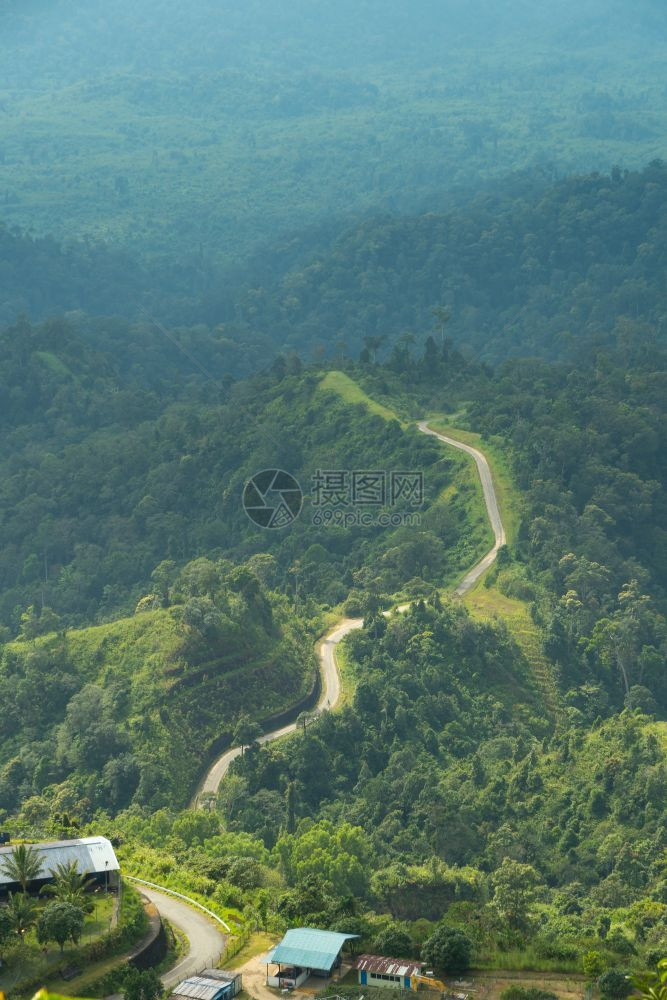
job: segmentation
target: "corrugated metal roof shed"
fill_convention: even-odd
[[[232,986],[231,996],[235,996],[242,988],[242,980],[241,973],[233,972],[217,969],[205,969],[200,975],[190,977],[179,984],[171,995],[171,998],[190,998],[190,1000],[215,1000],[224,993]]]
[[[118,871],[120,867],[112,846],[109,840],[103,837],[91,837],[72,840],[50,842],[31,845],[41,854],[42,866],[38,879],[49,879],[57,865],[76,861],[80,872],[95,874],[107,871]],[[11,879],[5,874],[3,860],[14,853],[16,844],[0,848],[0,886],[11,884]]]
[[[230,981],[228,980],[224,982],[209,977],[199,976],[192,976],[180,983],[172,995],[174,997],[187,997],[193,1000],[215,1000],[218,995],[224,992]]]
[[[282,941],[267,954],[265,961],[269,963],[277,963],[327,971],[333,967],[346,940],[357,937],[357,935],[340,933],[307,928],[288,929]]]
[[[409,976],[420,975],[425,963],[408,960],[401,960],[382,956],[363,954],[357,960],[354,967],[358,970],[379,974],[385,974],[397,976]]]
[[[211,978],[227,982],[231,982],[241,978],[241,974],[242,973],[218,969],[204,969],[200,976]]]

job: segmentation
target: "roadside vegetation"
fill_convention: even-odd
[[[0,991],[17,998],[28,996],[39,986],[47,982],[65,993],[81,984],[73,977],[87,967],[99,967],[105,962],[114,963],[118,955],[126,951],[142,937],[147,927],[147,920],[139,896],[129,884],[124,883],[117,924],[111,926],[116,897],[102,889],[82,892],[74,900],[70,891],[65,899],[65,882],[62,876],[55,883],[55,895],[36,897],[22,893],[14,895],[0,912],[1,941],[3,964],[0,973]],[[9,927],[5,928],[5,916],[9,916]]]

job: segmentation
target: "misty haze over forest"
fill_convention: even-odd
[[[195,254],[200,263],[237,261],[281,236],[321,222],[340,224],[380,211],[435,211],[512,173],[534,170],[546,180],[573,171],[639,166],[663,154],[667,122],[664,39],[667,11],[655,0],[561,0],[533,3],[518,0],[319,0],[195,0],[189,4],[167,0],[3,0],[0,12],[0,196],[5,222],[63,238],[103,240],[143,258],[171,261]]]
[[[0,997],[28,1000],[37,984],[61,994],[160,1000],[165,986],[178,996],[222,996],[218,974],[208,987],[176,985],[179,977],[234,960],[251,1000],[266,998],[267,949],[289,929],[330,930],[346,942],[338,956],[298,958],[317,975],[343,965],[321,1000],[384,1000],[397,961],[434,972],[409,975],[431,1000],[624,1000],[667,953],[667,9],[665,0],[0,0]],[[180,935],[165,934],[160,968],[140,972],[126,958],[146,938],[148,915],[128,871]],[[76,866],[46,873],[31,844],[57,841],[58,859],[91,835],[104,861],[90,884]],[[637,1000],[666,1000],[656,977]],[[295,979],[294,1000],[313,1000]]]

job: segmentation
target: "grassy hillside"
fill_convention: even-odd
[[[401,422],[399,415],[393,410],[379,403],[365,392],[360,385],[344,372],[332,370],[327,372],[322,379],[320,385],[322,390],[326,392],[333,392],[350,405],[362,405],[371,413],[382,417],[386,420],[396,420]]]
[[[450,470],[446,485],[437,496],[438,511],[447,511],[455,515],[459,524],[465,527],[446,566],[442,566],[436,582],[438,586],[450,587],[493,545],[493,534],[489,524],[475,466],[469,458],[454,449],[450,449],[428,440],[441,452],[441,460]],[[399,407],[403,400],[399,400],[396,411],[379,402],[365,391],[359,381],[342,371],[333,370],[326,373],[320,384],[321,390],[334,393],[350,406],[362,407],[370,413],[379,416],[383,419],[397,421],[419,439],[420,432],[416,431],[414,422],[408,418],[399,416]],[[506,492],[509,488],[509,478],[503,466],[502,485]],[[435,523],[435,510],[430,515],[429,523]],[[466,432],[462,432],[461,440],[465,439]],[[439,529],[444,532],[444,523]]]
[[[0,694],[10,702],[0,744],[0,808],[13,809],[43,791],[53,811],[84,815],[100,805],[116,811],[132,802],[154,806],[186,802],[214,739],[230,735],[242,711],[260,719],[292,704],[307,690],[313,675],[312,640],[318,627],[337,605],[357,614],[405,596],[427,595],[444,580],[456,580],[488,545],[488,525],[477,509],[477,487],[465,457],[444,450],[371,399],[343,372],[303,373],[278,366],[269,374],[228,390],[228,399],[206,399],[207,390],[168,404],[131,382],[121,403],[114,401],[117,370],[106,353],[91,353],[75,330],[57,324],[38,331],[25,327],[23,340],[8,353],[7,386],[17,370],[10,407],[4,411],[6,476],[0,499],[6,542],[0,553],[6,626],[0,671]],[[278,466],[290,471],[302,485],[305,504],[298,518],[282,530],[264,531],[247,517],[242,504],[245,482],[258,471]],[[378,469],[387,486],[394,471],[424,475],[424,497],[417,505],[388,497],[371,507],[357,506],[351,494],[321,502],[315,484],[323,469],[344,475],[348,494],[353,477]],[[33,708],[39,692],[49,695]]]
[[[100,805],[112,811],[133,802],[157,806],[187,802],[214,742],[228,739],[243,712],[261,719],[289,706],[310,689],[316,668],[310,639],[277,594],[268,599],[251,573],[203,560],[188,565],[173,585],[171,607],[169,596],[149,595],[133,617],[99,626],[24,638],[5,645],[0,662],[0,689],[6,708],[0,749],[0,807],[13,808],[34,793],[44,793],[51,814],[62,811],[81,817]]]
[[[270,585],[294,596],[296,589],[313,604],[308,613],[318,614],[322,603],[333,607],[373,580],[380,593],[393,594],[414,579],[427,589],[441,574],[463,572],[487,527],[470,528],[466,501],[448,502],[441,494],[459,478],[460,458],[446,455],[413,427],[386,420],[365,406],[363,397],[345,398],[334,388],[353,385],[337,373],[303,372],[297,360],[277,363],[270,373],[248,382],[216,386],[180,381],[172,357],[160,358],[154,340],[130,346],[131,327],[118,323],[120,348],[114,354],[109,341],[92,349],[86,330],[61,321],[36,328],[24,323],[0,339],[0,351],[6,360],[0,379],[1,413],[0,476],[0,622],[15,636],[24,612],[39,620],[42,606],[51,609],[36,631],[48,631],[62,625],[86,625],[130,614],[143,594],[154,586],[151,576],[162,560],[179,566],[202,554],[244,561],[252,556],[267,555],[263,571]],[[387,484],[393,472],[414,470],[424,475],[423,508],[406,503],[371,505],[371,523],[339,523],[332,516],[361,510],[344,497],[339,505],[319,504],[313,488],[319,469],[342,473],[349,491],[354,473],[379,469]],[[282,531],[266,531],[249,521],[242,504],[245,483],[257,472],[279,466],[298,478],[305,497],[301,515]],[[378,524],[378,513],[416,515],[421,525]]]

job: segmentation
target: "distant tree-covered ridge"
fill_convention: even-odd
[[[433,311],[444,307],[450,316],[445,333],[470,352],[497,363],[509,356],[541,356],[551,359],[576,358],[582,346],[612,343],[614,327],[624,330],[627,342],[647,323],[663,338],[664,300],[663,247],[667,234],[667,165],[656,161],[642,171],[568,177],[547,187],[528,183],[520,190],[509,183],[447,212],[408,217],[371,218],[318,248],[302,266],[293,266],[275,283],[248,290],[237,305],[235,316],[245,316],[249,329],[266,331],[286,346],[303,352],[316,341],[325,352],[356,357],[370,338],[379,339],[381,355],[403,335],[431,330],[439,338],[443,323]]]
[[[370,341],[381,356],[406,337],[433,332],[438,340],[445,334],[468,352],[496,363],[510,356],[540,356],[555,360],[575,358],[590,345],[609,345],[620,335],[628,342],[650,326],[662,340],[664,287],[661,249],[667,233],[667,166],[657,161],[641,171],[571,176],[549,185],[536,173],[498,183],[493,190],[447,210],[420,215],[371,217],[343,228],[334,222],[295,232],[292,239],[263,241],[249,260],[227,267],[212,265],[202,274],[185,259],[176,268],[164,262],[144,264],[102,245],[74,244],[67,247],[0,227],[0,322],[12,323],[20,312],[37,319],[79,309],[93,316],[121,314],[134,321],[131,329],[116,321],[76,320],[85,326],[91,346],[113,349],[125,370],[140,362],[136,341],[163,355],[175,372],[184,368],[201,378],[203,369],[214,379],[245,375],[269,365],[278,353],[298,352],[305,360],[356,358]],[[168,337],[153,323],[153,317],[172,331]],[[189,353],[180,352],[173,338]]]
[[[177,2],[74,0],[40,7],[4,5],[0,13],[0,61],[10,82],[1,97],[2,213],[9,222],[63,238],[109,239],[116,246],[174,264],[174,278],[185,260],[200,288],[219,259],[244,257],[272,233],[282,237],[318,220],[355,218],[378,211],[416,212],[441,204],[451,190],[476,189],[512,172],[536,169],[546,176],[622,163],[635,168],[655,153],[667,125],[660,76],[664,14],[655,0],[642,0],[630,9],[622,0],[561,0],[556,6],[485,0],[422,0],[414,17],[401,0],[341,0],[331,7],[298,0],[278,9],[272,0],[256,0],[239,5],[200,0],[185,8]]]

